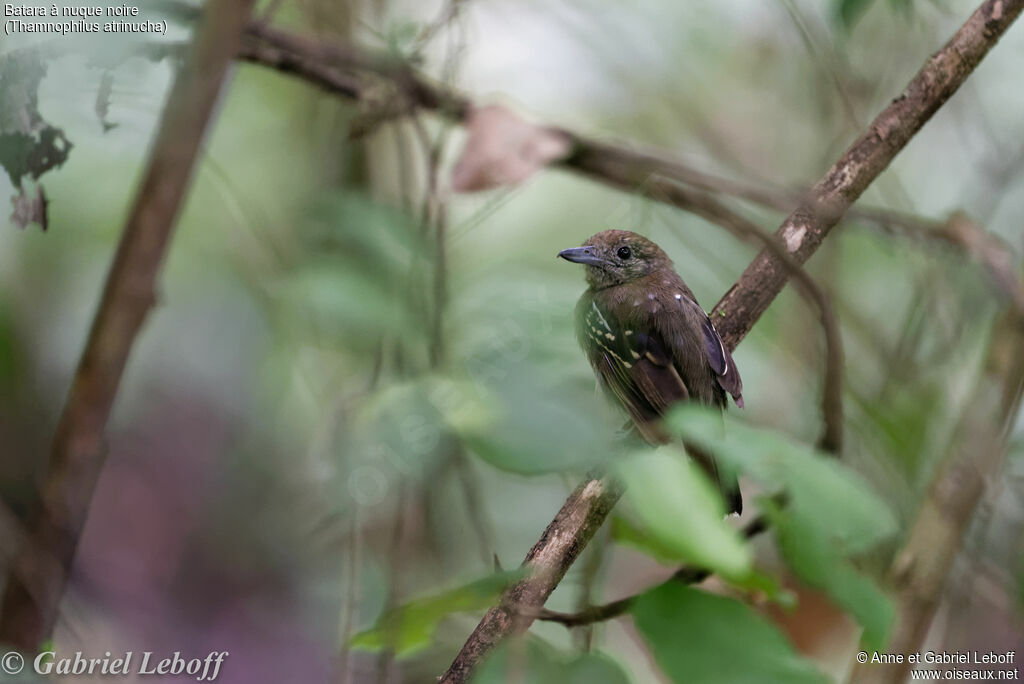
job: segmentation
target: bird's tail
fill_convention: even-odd
[[[737,478],[735,474],[723,472],[711,455],[691,443],[683,442],[687,452],[700,466],[718,488],[726,504],[727,513],[741,514],[742,510],[742,498]]]

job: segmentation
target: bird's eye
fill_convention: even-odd
[[[628,260],[631,256],[631,252],[630,247],[625,246],[618,248],[617,255],[621,260]]]

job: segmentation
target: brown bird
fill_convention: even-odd
[[[650,444],[664,444],[670,439],[659,423],[666,410],[679,401],[695,401],[725,409],[729,392],[739,407],[743,406],[741,378],[732,358],[704,310],[674,268],[672,261],[658,245],[634,232],[608,229],[591,237],[582,246],[561,251],[557,256],[586,266],[587,289],[576,305],[576,335],[603,388],[625,408],[639,434]],[[720,488],[730,512],[742,512],[742,500],[735,477],[727,479],[708,454],[688,444],[687,450]]]

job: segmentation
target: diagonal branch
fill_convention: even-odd
[[[237,57],[241,60],[297,76],[333,94],[367,103],[379,98],[368,75],[391,82],[394,91],[392,97],[374,105],[373,125],[421,108],[463,122],[474,105],[467,96],[432,81],[392,57],[376,55],[344,45],[321,42],[262,25],[252,25]],[[719,177],[652,152],[595,140],[566,129],[552,128],[569,141],[572,152],[555,165],[610,186],[632,192],[641,187],[674,182],[710,194],[730,196],[771,210],[789,213],[798,206],[812,207],[823,199],[820,186],[811,191],[764,187]],[[889,233],[926,239],[955,248],[977,259],[988,271],[997,290],[1024,312],[1024,299],[1018,278],[1005,264],[1016,259],[1007,245],[969,223],[964,217],[955,216],[946,221],[936,221],[901,212],[865,207],[850,207],[851,199],[842,203],[850,216]],[[937,80],[917,79],[914,93],[910,88],[887,110],[888,118],[878,117],[866,136],[877,136],[870,148],[880,148],[866,163],[886,165],[893,155],[948,97],[962,78],[952,84],[947,76]],[[966,53],[961,64],[947,46],[933,72],[970,69],[979,58],[976,45]],[[992,43],[1011,21],[1015,5],[1011,1],[992,22]],[[700,214],[684,193],[668,203]],[[904,129],[892,137],[891,122],[905,121]],[[971,31],[976,34],[987,30],[981,17]],[[900,101],[913,96],[916,106],[895,107]],[[987,16],[994,16],[1000,3],[992,2]],[[927,100],[931,111],[918,106]]]
[[[845,212],[949,97],[954,93],[1022,11],[1024,0],[986,0],[938,53],[932,56],[904,90],[875,120],[813,188],[812,197],[787,218],[776,234],[796,263],[805,263]],[[521,616],[523,611],[538,611],[563,575],[622,492],[605,482],[587,479],[563,505],[579,513],[568,520],[559,514],[527,556],[525,565],[533,570],[532,576],[512,587],[484,617],[440,681],[445,684],[467,682],[477,664],[503,639],[527,630],[533,619]],[[712,316],[726,344],[733,350],[787,283],[791,273],[771,250],[765,247],[714,309]],[[589,168],[585,154],[581,159],[578,151],[572,159],[577,168]],[[584,501],[580,493],[596,490],[598,494]]]
[[[27,650],[36,649],[51,633],[88,508],[105,457],[104,432],[131,349],[155,298],[156,281],[198,152],[228,69],[250,15],[253,0],[209,0],[190,52],[170,94],[148,165],[106,281],[105,288],[56,431],[39,506],[31,521],[29,538],[16,557],[3,599],[0,640]]]
[[[878,116],[842,157],[812,189],[812,197],[789,216],[776,233],[798,263],[806,261],[845,212],[931,117],[957,90],[1024,8],[1023,0],[985,0],[944,47],[931,57],[903,91]],[[786,283],[789,275],[767,248],[759,254],[715,308],[717,329],[732,347],[738,344]]]

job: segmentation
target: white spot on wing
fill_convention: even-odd
[[[607,322],[601,313],[596,304],[596,302],[592,302],[592,308],[599,318],[601,322],[604,326],[606,330],[611,331],[610,325]]]

